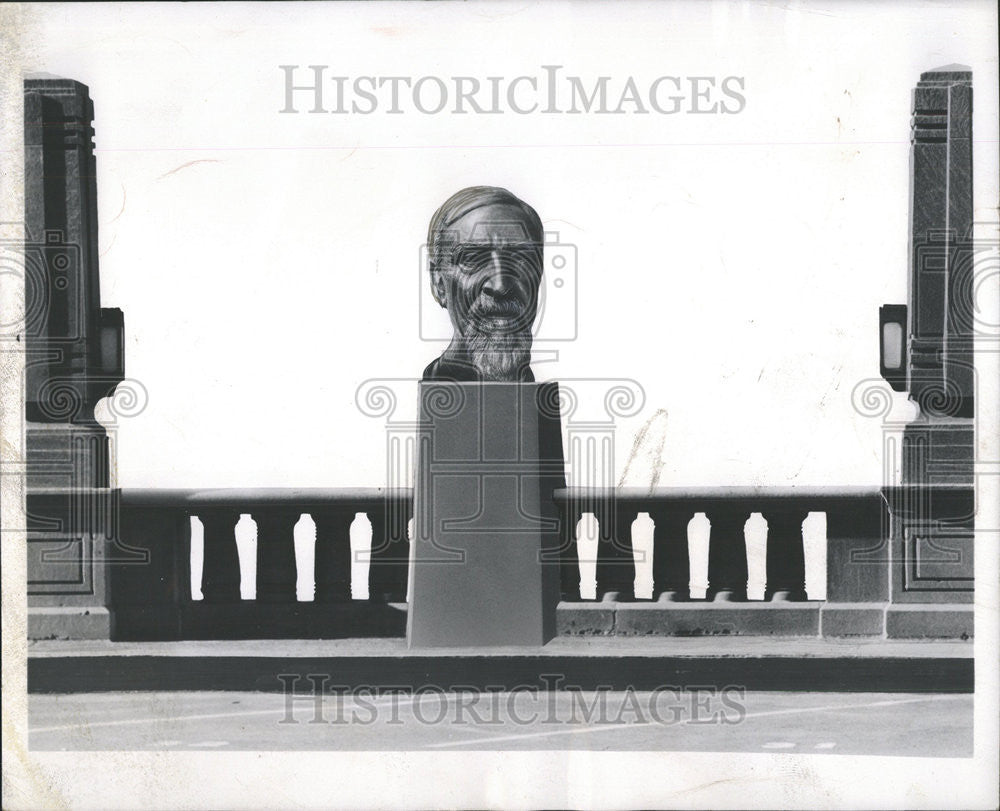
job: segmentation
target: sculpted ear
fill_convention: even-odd
[[[443,274],[437,266],[432,266],[430,271],[432,295],[442,308],[446,308],[446,289]]]

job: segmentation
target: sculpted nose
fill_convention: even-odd
[[[487,269],[487,276],[484,286],[484,290],[492,296],[501,297],[508,295],[511,284],[511,280],[509,272],[504,267],[501,255],[499,251],[492,251]]]

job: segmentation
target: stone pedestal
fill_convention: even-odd
[[[892,590],[886,625],[890,633],[914,635],[915,624],[933,617],[928,636],[953,625],[940,623],[941,612],[917,611],[899,604],[916,603],[953,604],[964,635],[971,636],[971,613],[963,606],[973,601],[975,506],[974,498],[976,443],[974,418],[976,391],[974,351],[978,315],[974,308],[976,246],[973,237],[972,110],[972,75],[967,67],[953,65],[922,73],[912,98],[909,282],[908,305],[890,305],[882,309],[882,373],[896,391],[907,391],[920,410],[919,417],[904,429],[901,486],[885,488],[892,519]]]
[[[24,240],[26,476],[28,563],[28,633],[31,638],[108,638],[110,628],[105,563],[118,554],[113,543],[115,495],[109,488],[109,435],[93,416],[96,403],[112,394],[124,375],[124,325],[121,310],[101,307],[97,223],[97,194],[92,122],[94,110],[87,87],[73,80],[47,77],[24,80],[25,141],[25,236]]]
[[[116,493],[108,488],[108,437],[102,426],[29,422],[26,429],[28,470],[27,475],[28,634],[31,639],[64,638],[108,638],[110,629],[105,563],[108,552],[114,553],[114,545],[109,542],[115,523]]]
[[[419,389],[420,423],[414,496],[414,523],[409,572],[408,644],[412,647],[543,645],[556,634],[555,610],[559,599],[559,520],[552,494],[565,483],[557,384],[421,382]]]

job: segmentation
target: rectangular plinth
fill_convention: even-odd
[[[971,604],[974,596],[975,523],[976,515],[975,493],[972,486],[940,484],[911,484],[885,489],[893,516],[892,546],[894,559],[900,561],[893,571],[892,603]],[[971,454],[967,461],[971,465]]]
[[[972,639],[974,632],[974,607],[970,605],[915,605],[891,605],[887,611],[886,618],[886,634],[891,639]]]
[[[411,646],[542,645],[556,634],[555,610],[559,599],[558,514],[551,494],[565,483],[558,413],[557,384],[421,382],[420,387],[420,424],[409,581],[410,606],[406,636]]]
[[[27,635],[29,640],[108,640],[110,635],[110,616],[107,608],[100,606],[28,606]]]
[[[820,615],[821,633],[824,637],[881,637],[885,632],[885,622],[886,604],[860,603],[827,603],[822,606]]]

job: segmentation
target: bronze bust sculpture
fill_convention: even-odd
[[[535,380],[529,367],[533,322],[535,317],[542,269],[544,235],[541,222],[533,208],[503,188],[475,185],[453,194],[433,215],[428,232],[431,290],[436,301],[447,310],[454,329],[453,339],[442,355],[424,370],[424,380],[531,382]]]

